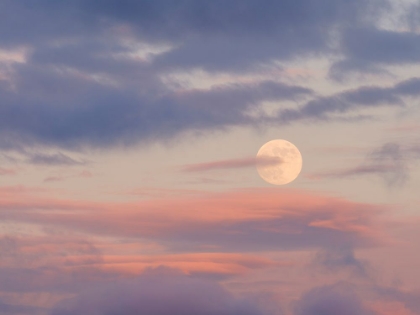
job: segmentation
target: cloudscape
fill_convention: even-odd
[[[38,1],[0,0],[0,314],[9,315],[322,315],[420,315],[420,109],[420,1],[414,0],[100,0]]]

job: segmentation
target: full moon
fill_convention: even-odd
[[[302,157],[300,152],[296,146],[285,140],[278,139],[267,142],[260,148],[257,154],[256,161],[257,170],[261,178],[267,182],[274,185],[282,185],[290,183],[297,178],[302,168]]]

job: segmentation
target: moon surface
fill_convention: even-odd
[[[280,139],[276,139],[268,142],[261,147],[257,153],[256,162],[257,171],[262,179],[271,184],[276,185],[282,185],[290,183],[297,178],[302,168],[302,157],[300,152],[297,147],[288,141]]]

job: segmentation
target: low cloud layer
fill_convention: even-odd
[[[333,286],[328,286],[315,288],[305,294],[297,304],[296,307],[295,315],[335,315],[339,314],[346,315],[374,315],[375,313],[364,306],[362,301],[351,288],[344,285],[337,285]]]
[[[50,315],[72,315],[85,314],[98,315],[109,314],[130,315],[134,314],[165,315],[179,314],[188,315],[261,315],[266,314],[250,301],[237,299],[217,284],[213,282],[195,279],[163,268],[159,268],[143,275],[136,279],[110,284],[82,293],[75,298],[62,302],[52,311]]]
[[[331,280],[348,274],[354,282],[368,286],[355,287],[338,285],[317,287],[302,296],[299,300],[275,299],[277,310],[293,308],[293,315],[332,314],[373,314],[372,298],[383,306],[386,299],[417,311],[417,294],[392,287],[378,286],[371,274],[370,265],[355,251],[382,248],[389,245],[388,235],[384,233],[380,217],[384,207],[352,202],[337,198],[314,195],[307,192],[289,190],[281,194],[277,189],[248,190],[225,193],[192,194],[179,198],[128,203],[68,201],[50,198],[48,190],[35,190],[22,187],[4,187],[0,190],[1,200],[1,219],[14,227],[25,226],[27,234],[0,237],[0,290],[22,297],[17,302],[9,297],[4,299],[4,313],[69,315],[78,314],[129,314],[146,310],[151,314],[163,314],[177,309],[181,314],[251,314],[277,315],[281,313],[268,312],[264,304],[253,304],[260,299],[247,300],[234,298],[214,281],[237,281],[258,274],[287,278],[289,272],[300,271],[293,281],[303,281],[305,290],[321,284],[315,277],[307,284],[308,270]],[[51,303],[40,303],[42,307],[33,307],[46,291],[59,301],[50,313]],[[282,292],[295,289],[288,281],[275,283]],[[160,266],[175,268],[177,272],[162,270],[148,270]],[[368,290],[371,295],[361,298],[356,293]],[[255,285],[251,282],[241,287],[251,291]],[[256,279],[256,287],[262,284]],[[69,294],[76,297],[67,300]]]

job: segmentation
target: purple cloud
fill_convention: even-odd
[[[76,315],[83,314],[100,315],[104,314],[117,315],[145,314],[150,315],[171,315],[175,314],[190,315],[264,315],[263,311],[249,301],[235,298],[220,286],[214,282],[196,279],[186,276],[165,268],[159,268],[150,271],[135,279],[111,283],[81,293],[75,298],[59,303],[51,313],[51,315]]]
[[[339,285],[319,287],[313,289],[303,295],[301,299],[297,302],[294,315],[369,315],[373,315],[373,312],[366,308],[359,297],[355,294],[349,286],[337,284]]]

